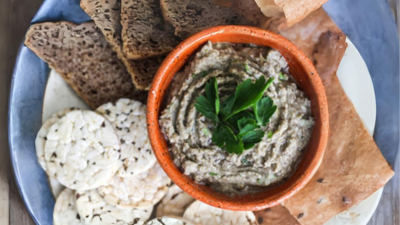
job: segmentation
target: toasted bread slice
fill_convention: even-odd
[[[83,99],[90,107],[94,109],[103,104],[109,102],[114,102],[121,98],[129,98],[139,100],[143,102],[146,100],[146,93],[142,91],[138,91],[134,86],[130,76],[123,64],[117,57],[117,53],[113,52],[111,47],[94,23],[90,22],[78,25],[68,22],[47,22],[38,24],[32,25],[28,31],[25,41],[25,45],[33,51],[48,64],[52,68],[62,75],[65,80]]]
[[[138,59],[146,57],[162,55],[167,53],[173,49],[179,42],[178,38],[174,34],[174,28],[169,24],[164,21],[159,4],[159,0],[138,0],[130,1],[126,0],[121,2],[121,18],[122,30],[123,50],[128,59]]]
[[[149,89],[152,80],[157,70],[164,58],[164,56],[160,56],[139,60],[129,60],[124,54],[122,48],[122,43],[121,34],[122,26],[120,22],[121,3],[120,0],[81,0],[81,7],[93,20],[102,32],[107,40],[111,45],[113,49],[117,54],[120,59],[125,65],[132,78],[133,82],[138,89],[145,90]]]
[[[220,25],[252,25],[252,23],[240,15],[232,9],[214,4],[214,0],[161,0],[161,7],[164,18],[175,27],[175,34],[183,38],[187,38],[188,36],[210,27]]]

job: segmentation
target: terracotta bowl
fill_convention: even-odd
[[[322,160],[327,143],[329,124],[328,107],[324,87],[311,61],[292,43],[280,35],[254,27],[238,26],[219,26],[202,31],[187,39],[177,46],[168,56],[162,64],[157,73],[150,88],[147,109],[147,115],[148,131],[151,144],[159,163],[173,182],[190,195],[199,200],[210,205],[228,210],[255,211],[274,206],[289,198],[305,186],[313,176],[319,167]],[[242,43],[250,43],[262,46],[268,46],[278,50],[284,56],[288,63],[290,72],[300,87],[306,94],[311,101],[312,114],[315,119],[315,124],[310,142],[294,173],[283,183],[259,193],[232,198],[212,190],[208,187],[195,183],[191,178],[185,175],[174,163],[164,136],[160,129],[159,122],[159,115],[170,84],[174,76],[186,63],[191,55],[195,53],[206,41],[219,42]]]

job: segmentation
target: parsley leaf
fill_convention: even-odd
[[[242,119],[243,118],[253,119],[254,121],[255,117],[254,114],[251,112],[246,110],[234,115],[225,121],[232,127],[230,128],[232,128],[236,129],[233,131],[239,131],[238,121]]]
[[[258,128],[256,121],[253,119],[244,117],[237,122],[238,124],[239,131],[238,135],[241,136],[245,135],[245,134]]]
[[[246,133],[242,138],[243,146],[245,150],[252,148],[255,144],[260,143],[265,134],[265,132],[259,129],[256,130],[253,130]]]
[[[198,111],[206,117],[214,121],[214,122],[218,122],[219,120],[218,116],[220,105],[220,103],[218,91],[218,87],[215,76],[213,77],[210,82],[209,81],[206,85],[206,96],[202,95],[197,98],[196,101],[195,106]]]
[[[210,81],[206,85],[206,92],[207,100],[208,98],[211,102],[214,101],[214,104],[213,104],[215,112],[218,116],[220,107],[220,102],[218,90],[218,86],[217,81],[215,77],[212,77]]]
[[[245,80],[242,84],[238,85],[236,89],[233,103],[230,112],[226,118],[227,119],[235,114],[239,113],[239,112],[247,109],[259,101],[262,97],[267,88],[268,88],[273,81],[273,78],[270,78],[266,83],[264,76],[262,76],[254,83],[252,83],[250,79]]]
[[[218,124],[214,130],[212,137],[212,141],[218,146],[223,149],[227,150],[230,153],[240,154],[243,152],[244,148],[242,140],[235,135],[231,129],[227,126],[223,124]]]
[[[277,106],[272,104],[274,103],[273,100],[269,97],[264,97],[256,103],[253,107],[253,108],[256,118],[258,125],[263,126],[264,126],[268,123],[270,119],[277,109]]]

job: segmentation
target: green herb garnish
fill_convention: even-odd
[[[244,66],[244,68],[245,72],[250,73],[250,69],[248,63],[246,62]]]
[[[218,116],[219,112],[220,104],[218,89],[217,82],[215,77],[212,77],[210,83],[209,81],[206,85],[206,94],[205,96],[203,95],[197,98],[197,102],[195,104],[196,109],[202,114],[206,117],[216,122],[220,121],[219,120]]]
[[[285,77],[283,73],[281,72],[279,73],[279,77],[281,80],[285,80]]]
[[[210,172],[209,175],[213,176],[217,176],[219,174],[212,172]]]
[[[264,93],[274,80],[271,77],[267,82],[263,76],[252,83],[250,78],[236,87],[235,93],[222,102],[220,102],[217,80],[214,76],[206,85],[205,89],[206,94],[197,98],[195,105],[196,109],[207,118],[213,121],[215,126],[212,136],[213,143],[223,149],[231,153],[240,154],[245,150],[249,149],[261,141],[265,134],[260,128],[268,123],[270,118],[275,112],[277,108],[273,103],[273,100],[268,97],[263,97]],[[252,108],[254,110],[248,110]]]
[[[267,137],[269,138],[273,138],[271,137],[275,134],[273,133],[275,132],[271,131],[269,133],[268,131]]]

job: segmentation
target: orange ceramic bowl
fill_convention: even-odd
[[[149,92],[147,111],[148,132],[151,144],[158,161],[168,176],[183,190],[195,198],[210,205],[228,210],[255,211],[274,206],[289,198],[305,186],[317,171],[322,160],[327,143],[329,126],[328,108],[324,86],[311,61],[292,43],[280,35],[254,27],[238,26],[219,26],[202,31],[185,40],[172,51],[161,65],[154,79]],[[290,72],[300,87],[306,94],[311,101],[312,114],[315,119],[315,124],[309,144],[294,173],[280,185],[270,188],[266,188],[264,192],[235,197],[230,197],[212,190],[208,187],[195,183],[191,178],[185,175],[174,163],[165,138],[159,126],[159,115],[170,84],[174,76],[186,63],[191,55],[204,45],[207,41],[218,42],[243,43],[250,43],[258,45],[271,47],[277,50],[284,56],[288,63]]]

